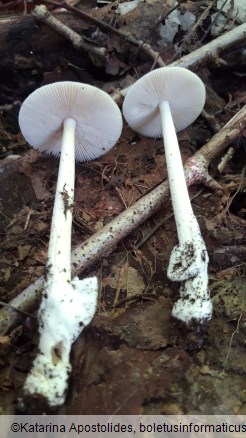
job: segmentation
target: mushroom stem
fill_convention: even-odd
[[[71,118],[65,118],[63,125],[63,134],[59,170],[52,219],[48,252],[47,267],[47,282],[55,280],[66,281],[71,281],[71,239],[72,217],[74,194],[75,164],[75,137],[76,121]]]
[[[186,182],[183,167],[178,141],[169,103],[168,101],[162,101],[159,106],[161,114],[165,154],[171,196],[178,236],[180,246],[188,240],[192,241],[194,233],[194,228],[197,229],[196,220],[191,205]]]
[[[59,170],[53,212],[48,254],[45,290],[38,315],[40,336],[39,345],[39,352],[33,363],[32,368],[27,378],[23,389],[25,395],[39,394],[46,398],[50,406],[58,406],[64,402],[68,379],[71,369],[69,357],[72,344],[87,324],[91,321],[96,309],[98,286],[97,278],[93,277],[80,280],[76,277],[71,281],[71,243],[72,211],[74,196],[75,162],[75,137],[76,121],[71,118],[65,118],[63,126],[63,132]]]
[[[75,164],[75,158],[81,161],[94,158],[104,154],[112,147],[119,138],[122,128],[122,118],[119,108],[106,93],[93,86],[69,81],[65,81],[47,85],[36,90],[26,99],[21,108],[19,116],[19,122],[24,135],[33,146],[41,150],[57,155],[61,153],[55,200],[54,204],[46,269],[46,280],[41,304],[38,315],[39,325],[39,352],[33,363],[32,368],[26,380],[23,390],[24,398],[34,394],[42,396],[47,400],[50,406],[58,406],[64,402],[68,379],[71,368],[69,357],[72,344],[95,314],[98,294],[98,281],[96,276],[80,280],[77,276],[71,280],[71,245],[72,215],[74,196]]]
[[[207,269],[209,260],[205,244],[201,234],[198,222],[193,212],[186,183],[181,156],[176,133],[170,108],[169,102],[163,100],[159,105],[161,116],[166,162],[171,196],[179,241],[179,245],[173,248],[170,258],[167,275],[170,280],[182,282],[180,290],[180,298],[174,306],[172,313],[173,316],[187,323],[194,318],[201,321],[206,319],[210,319],[212,314],[212,304],[210,298],[208,287],[208,278]]]
[[[40,338],[39,343],[39,352],[33,363],[33,365],[24,385],[24,395],[39,394],[46,398],[50,406],[58,406],[64,402],[68,379],[71,369],[69,358],[72,344],[86,325],[88,325],[95,313],[98,290],[98,282],[96,276],[80,280],[76,277],[71,280],[71,240],[72,214],[74,195],[75,165],[75,137],[76,121],[71,118],[65,118],[63,125],[63,133],[59,169],[49,242],[45,291],[38,314]]]

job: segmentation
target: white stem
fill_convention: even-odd
[[[47,282],[55,280],[66,281],[71,281],[71,239],[72,217],[74,194],[75,164],[75,137],[76,121],[71,118],[64,119],[63,131],[63,135],[58,178],[51,226],[47,266]]]
[[[44,396],[50,406],[59,406],[64,402],[71,366],[69,359],[72,344],[86,325],[88,325],[95,313],[98,293],[98,282],[96,276],[80,280],[76,277],[71,281],[71,239],[72,217],[74,194],[75,164],[75,137],[76,121],[68,117],[64,122],[64,126],[58,178],[52,219],[47,266],[45,290],[38,315],[40,339],[39,344],[39,351],[24,385],[24,394],[28,396],[34,394]]]
[[[173,121],[169,103],[166,101],[162,101],[159,106],[161,114],[165,154],[171,196],[174,213],[179,241],[180,246],[187,240],[192,241],[194,230],[194,220],[196,223],[196,219],[193,213],[185,178],[181,156],[175,128]]]
[[[64,403],[68,381],[71,370],[71,365],[69,359],[72,344],[82,331],[84,327],[88,325],[93,317],[96,310],[97,297],[98,293],[98,282],[96,277],[87,278],[80,280],[76,277],[69,283],[53,283],[50,291],[48,291],[47,298],[43,297],[42,303],[39,312],[39,327],[40,337],[38,354],[33,363],[32,369],[28,375],[23,390],[25,396],[36,395],[40,395],[44,397],[50,406],[58,406]]]
[[[173,248],[170,258],[167,275],[170,280],[182,282],[180,290],[180,298],[173,308],[173,316],[187,323],[188,323],[194,318],[201,321],[211,318],[212,312],[212,305],[208,289],[208,276],[207,272],[208,260],[208,256],[205,244],[201,235],[199,225],[196,218],[193,213],[188,191],[179,147],[176,133],[169,104],[167,101],[163,101],[159,106],[161,114],[166,163],[171,196],[179,241],[179,245]]]

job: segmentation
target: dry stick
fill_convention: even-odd
[[[197,68],[201,64],[207,62],[209,58],[215,57],[218,59],[220,52],[224,51],[245,40],[246,28],[246,22],[232,30],[212,41],[204,46],[174,62],[169,65],[178,65],[187,68],[193,65],[193,68]],[[77,8],[70,5],[64,1],[57,3],[51,0],[41,0],[45,3],[53,5],[56,7],[61,7],[72,12],[86,21],[93,23],[102,30],[116,35],[120,38],[144,51],[149,56],[161,67],[165,65],[165,64],[161,58],[159,53],[154,51],[149,44],[143,44],[145,43],[130,36],[127,36],[118,30],[109,25],[105,22],[97,19]]]
[[[9,111],[10,111],[16,106],[22,105],[21,104],[21,102],[19,101],[14,101],[13,103],[9,104],[0,105],[0,112]]]
[[[127,209],[96,233],[74,249],[72,253],[72,276],[80,274],[90,267],[102,257],[108,255],[115,249],[116,245],[134,229],[160,209],[169,194],[168,182],[166,180],[140,199],[133,205]],[[209,142],[205,145],[188,160],[185,166],[187,184],[204,181],[209,177],[207,171],[208,166],[211,160],[218,155],[233,141],[240,135],[246,124],[246,105],[221,129],[221,131],[213,136]],[[9,304],[23,311],[30,313],[38,303],[44,280],[43,276],[27,287],[22,293],[12,300]],[[23,320],[20,314],[14,311],[10,308],[5,308],[0,311],[0,335],[4,335],[13,327]],[[203,168],[203,173],[197,172],[194,163],[202,162]]]
[[[237,44],[238,45],[243,42],[245,43],[246,35],[246,22],[232,30],[220,36],[214,40],[185,56],[178,60],[173,62],[169,65],[175,66],[179,66],[187,68],[191,67],[196,69],[202,65],[209,61],[210,61],[212,64],[213,60],[217,62],[221,53],[233,47]]]
[[[228,162],[230,162],[235,153],[235,148],[231,147],[230,147],[224,156],[222,157],[220,162],[217,167],[220,173],[220,175],[223,171]]]
[[[107,253],[111,253],[119,241],[135,228],[151,216],[160,208],[168,194],[168,182],[164,182],[142,198],[129,208],[122,213],[85,242],[77,247],[72,253],[73,275],[77,275],[89,267]],[[188,185],[201,181],[205,183],[209,182],[209,176],[207,170],[210,161],[221,152],[234,140],[239,136],[244,127],[246,116],[246,107],[243,107],[221,130],[186,163],[186,176]],[[206,62],[210,58],[235,45],[245,40],[246,32],[246,24],[243,24],[190,54],[171,64],[194,69]],[[31,284],[20,294],[8,304],[19,309],[30,313],[38,304],[43,284],[44,277],[41,277]],[[0,335],[6,333],[13,327],[23,320],[19,313],[9,308],[5,308],[0,311]],[[114,95],[115,100],[119,100],[123,96],[119,93]],[[196,176],[194,163],[200,167]],[[127,89],[121,91],[126,93]]]
[[[143,51],[160,67],[166,66],[164,62],[161,58],[159,53],[153,50],[150,45],[134,38],[135,37],[125,35],[125,34],[114,28],[105,22],[97,19],[83,11],[63,1],[57,3],[51,0],[42,0],[44,3],[52,5],[56,7],[61,7],[67,10],[72,12],[76,15],[81,17],[84,20],[92,23],[98,27],[103,31],[117,35],[121,39]]]
[[[108,53],[106,48],[93,46],[92,44],[88,44],[79,34],[72,30],[57,19],[53,16],[51,14],[48,10],[45,5],[39,5],[41,6],[36,6],[32,13],[33,16],[40,21],[48,25],[57,32],[69,40],[73,45],[77,49],[82,49],[87,52],[101,59],[106,60]]]
[[[246,23],[241,25],[221,36],[212,41],[187,55],[184,56],[168,65],[169,66],[178,66],[186,68],[191,68],[192,70],[196,70],[206,63],[217,63],[220,58],[221,53],[228,50],[236,45],[239,45],[244,42],[245,44],[246,36]],[[120,91],[115,92],[112,97],[116,102],[126,95],[129,88],[128,87]]]

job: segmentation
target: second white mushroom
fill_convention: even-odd
[[[190,201],[183,168],[176,132],[185,128],[193,122],[202,111],[205,101],[205,88],[203,83],[197,75],[183,68],[177,67],[163,67],[150,72],[137,81],[129,90],[123,104],[123,115],[130,126],[136,131],[143,135],[154,138],[163,137],[170,190],[179,241],[179,245],[174,248],[171,254],[167,274],[170,280],[181,282],[180,298],[173,308],[173,316],[187,323],[194,319],[201,321],[212,318],[212,305],[208,288],[208,256],[206,248],[197,220],[194,215]]]

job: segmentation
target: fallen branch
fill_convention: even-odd
[[[246,35],[246,23],[245,23],[222,35],[210,42],[196,50],[178,60],[175,61],[170,65],[175,66],[179,66],[187,68],[191,67],[196,69],[205,64],[205,63],[216,64],[218,65],[220,62],[220,55],[224,52],[233,47],[245,41]],[[225,63],[222,59],[222,64],[226,64]]]
[[[116,245],[134,229],[150,217],[161,207],[168,196],[169,192],[168,183],[165,181],[159,185],[118,216],[96,233],[74,249],[72,253],[72,272],[73,276],[81,274],[99,260],[103,256],[108,255],[115,249]],[[195,183],[204,183],[214,188],[220,188],[219,184],[212,180],[208,173],[208,167],[212,159],[221,154],[226,147],[237,138],[245,127],[246,123],[246,105],[221,129],[221,131],[213,136],[210,141],[206,144],[188,160],[185,166],[186,179],[189,186]],[[43,276],[31,284],[20,294],[8,304],[23,311],[31,313],[38,303],[41,293],[44,280]],[[0,336],[5,334],[23,320],[23,316],[11,308],[7,307],[0,311]]]
[[[236,45],[240,45],[242,42],[245,42],[246,36],[246,23],[241,25],[223,35],[220,36],[214,40],[185,56],[169,64],[168,66],[177,66],[191,69],[192,71],[196,71],[202,66],[206,64],[225,64],[225,60],[221,60],[220,56],[226,51]],[[129,88],[128,87],[120,91],[117,92],[112,96],[115,101],[120,101],[126,94]]]
[[[64,24],[59,20],[52,15],[44,5],[39,5],[32,11],[32,15],[38,20],[50,26],[54,30],[58,32],[61,35],[68,39],[73,45],[77,49],[81,49],[92,55],[97,57],[97,58],[105,60],[108,54],[107,49],[103,47],[97,47],[91,44],[88,44],[84,39],[84,38]]]
[[[128,36],[111,26],[105,22],[94,17],[62,0],[58,3],[54,1],[50,0],[43,0],[44,3],[52,5],[56,7],[60,7],[72,12],[76,15],[80,17],[84,20],[92,23],[98,27],[102,30],[115,35],[119,37],[119,38],[136,47],[140,50],[144,52],[153,60],[155,64],[162,68],[165,64],[158,52],[154,51],[150,45],[140,40],[138,40],[131,36]]]

